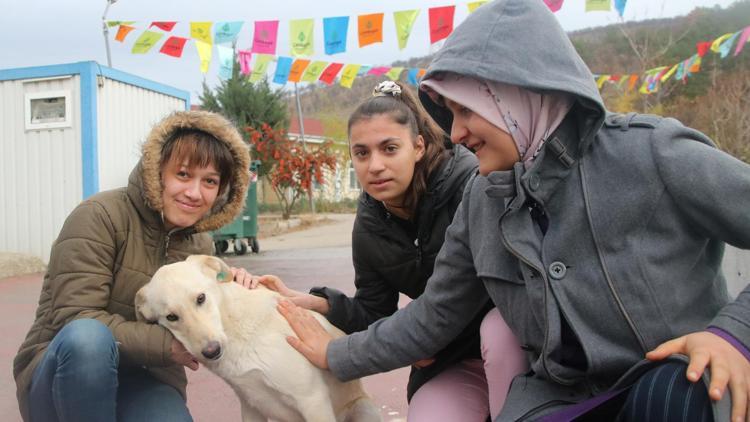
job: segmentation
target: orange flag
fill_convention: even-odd
[[[303,73],[305,69],[310,63],[312,61],[305,59],[296,59],[293,63],[290,70],[288,78],[288,82],[299,82]]]
[[[125,38],[131,31],[135,29],[134,27],[126,25],[120,25],[117,33],[115,37],[115,40],[120,42],[124,42]]]
[[[384,13],[376,13],[374,14],[362,15],[358,16],[358,23],[359,45],[361,47],[375,43],[379,43],[383,41],[383,35],[382,31],[383,27],[383,21]]]

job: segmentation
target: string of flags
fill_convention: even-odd
[[[194,43],[200,60],[200,72],[207,73],[216,50],[220,78],[229,79],[235,60],[239,62],[240,72],[255,83],[268,75],[272,63],[276,64],[271,81],[282,86],[288,82],[321,82],[331,86],[338,76],[340,86],[350,88],[357,77],[365,75],[385,76],[394,80],[400,79],[403,73],[407,71],[406,82],[416,85],[427,69],[367,65],[313,60],[315,19],[297,19],[288,21],[289,35],[289,55],[277,55],[279,27],[279,20],[255,21],[251,45],[246,49],[233,49],[245,22],[241,21],[211,22],[189,22],[189,38],[171,34],[178,21],[153,21],[137,38],[130,49],[133,54],[147,54],[167,35],[159,50],[162,54],[180,58],[188,41]],[[685,83],[690,75],[699,71],[702,58],[709,50],[720,54],[723,60],[737,40],[734,56],[740,53],[750,34],[750,26],[734,33],[725,34],[712,41],[697,43],[697,53],[685,60],[670,66],[660,66],[650,69],[643,74],[594,74],[600,91],[606,82],[631,91],[640,84],[639,92],[646,94],[657,92],[661,84],[672,77]],[[346,52],[350,18],[346,16],[322,18],[325,55],[334,55]],[[428,8],[430,44],[435,44],[447,38],[453,30],[456,5]],[[372,13],[357,16],[357,41],[360,48],[383,42],[384,13]],[[406,48],[420,9],[392,12],[399,49]],[[586,11],[611,11],[613,5],[621,17],[627,0],[585,0]],[[114,37],[116,41],[123,42],[136,28],[134,21],[107,21],[108,27],[119,27]],[[543,0],[553,13],[559,11],[565,0]],[[468,2],[468,12],[472,13],[487,0]]]

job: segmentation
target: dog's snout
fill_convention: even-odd
[[[202,350],[201,352],[204,357],[208,359],[215,359],[219,357],[221,353],[221,346],[219,342],[215,341],[210,341]]]

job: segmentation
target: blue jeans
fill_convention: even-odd
[[[111,332],[104,324],[92,319],[82,319],[69,322],[57,333],[34,372],[29,392],[30,418],[33,422],[74,421],[192,421],[186,402],[176,389],[155,379],[141,368],[129,368],[123,372],[118,371],[119,357],[118,347]]]

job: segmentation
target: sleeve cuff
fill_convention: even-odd
[[[710,326],[705,330],[720,337],[728,342],[740,352],[750,362],[750,351],[745,345],[732,335],[726,331],[720,328],[714,326]]]

